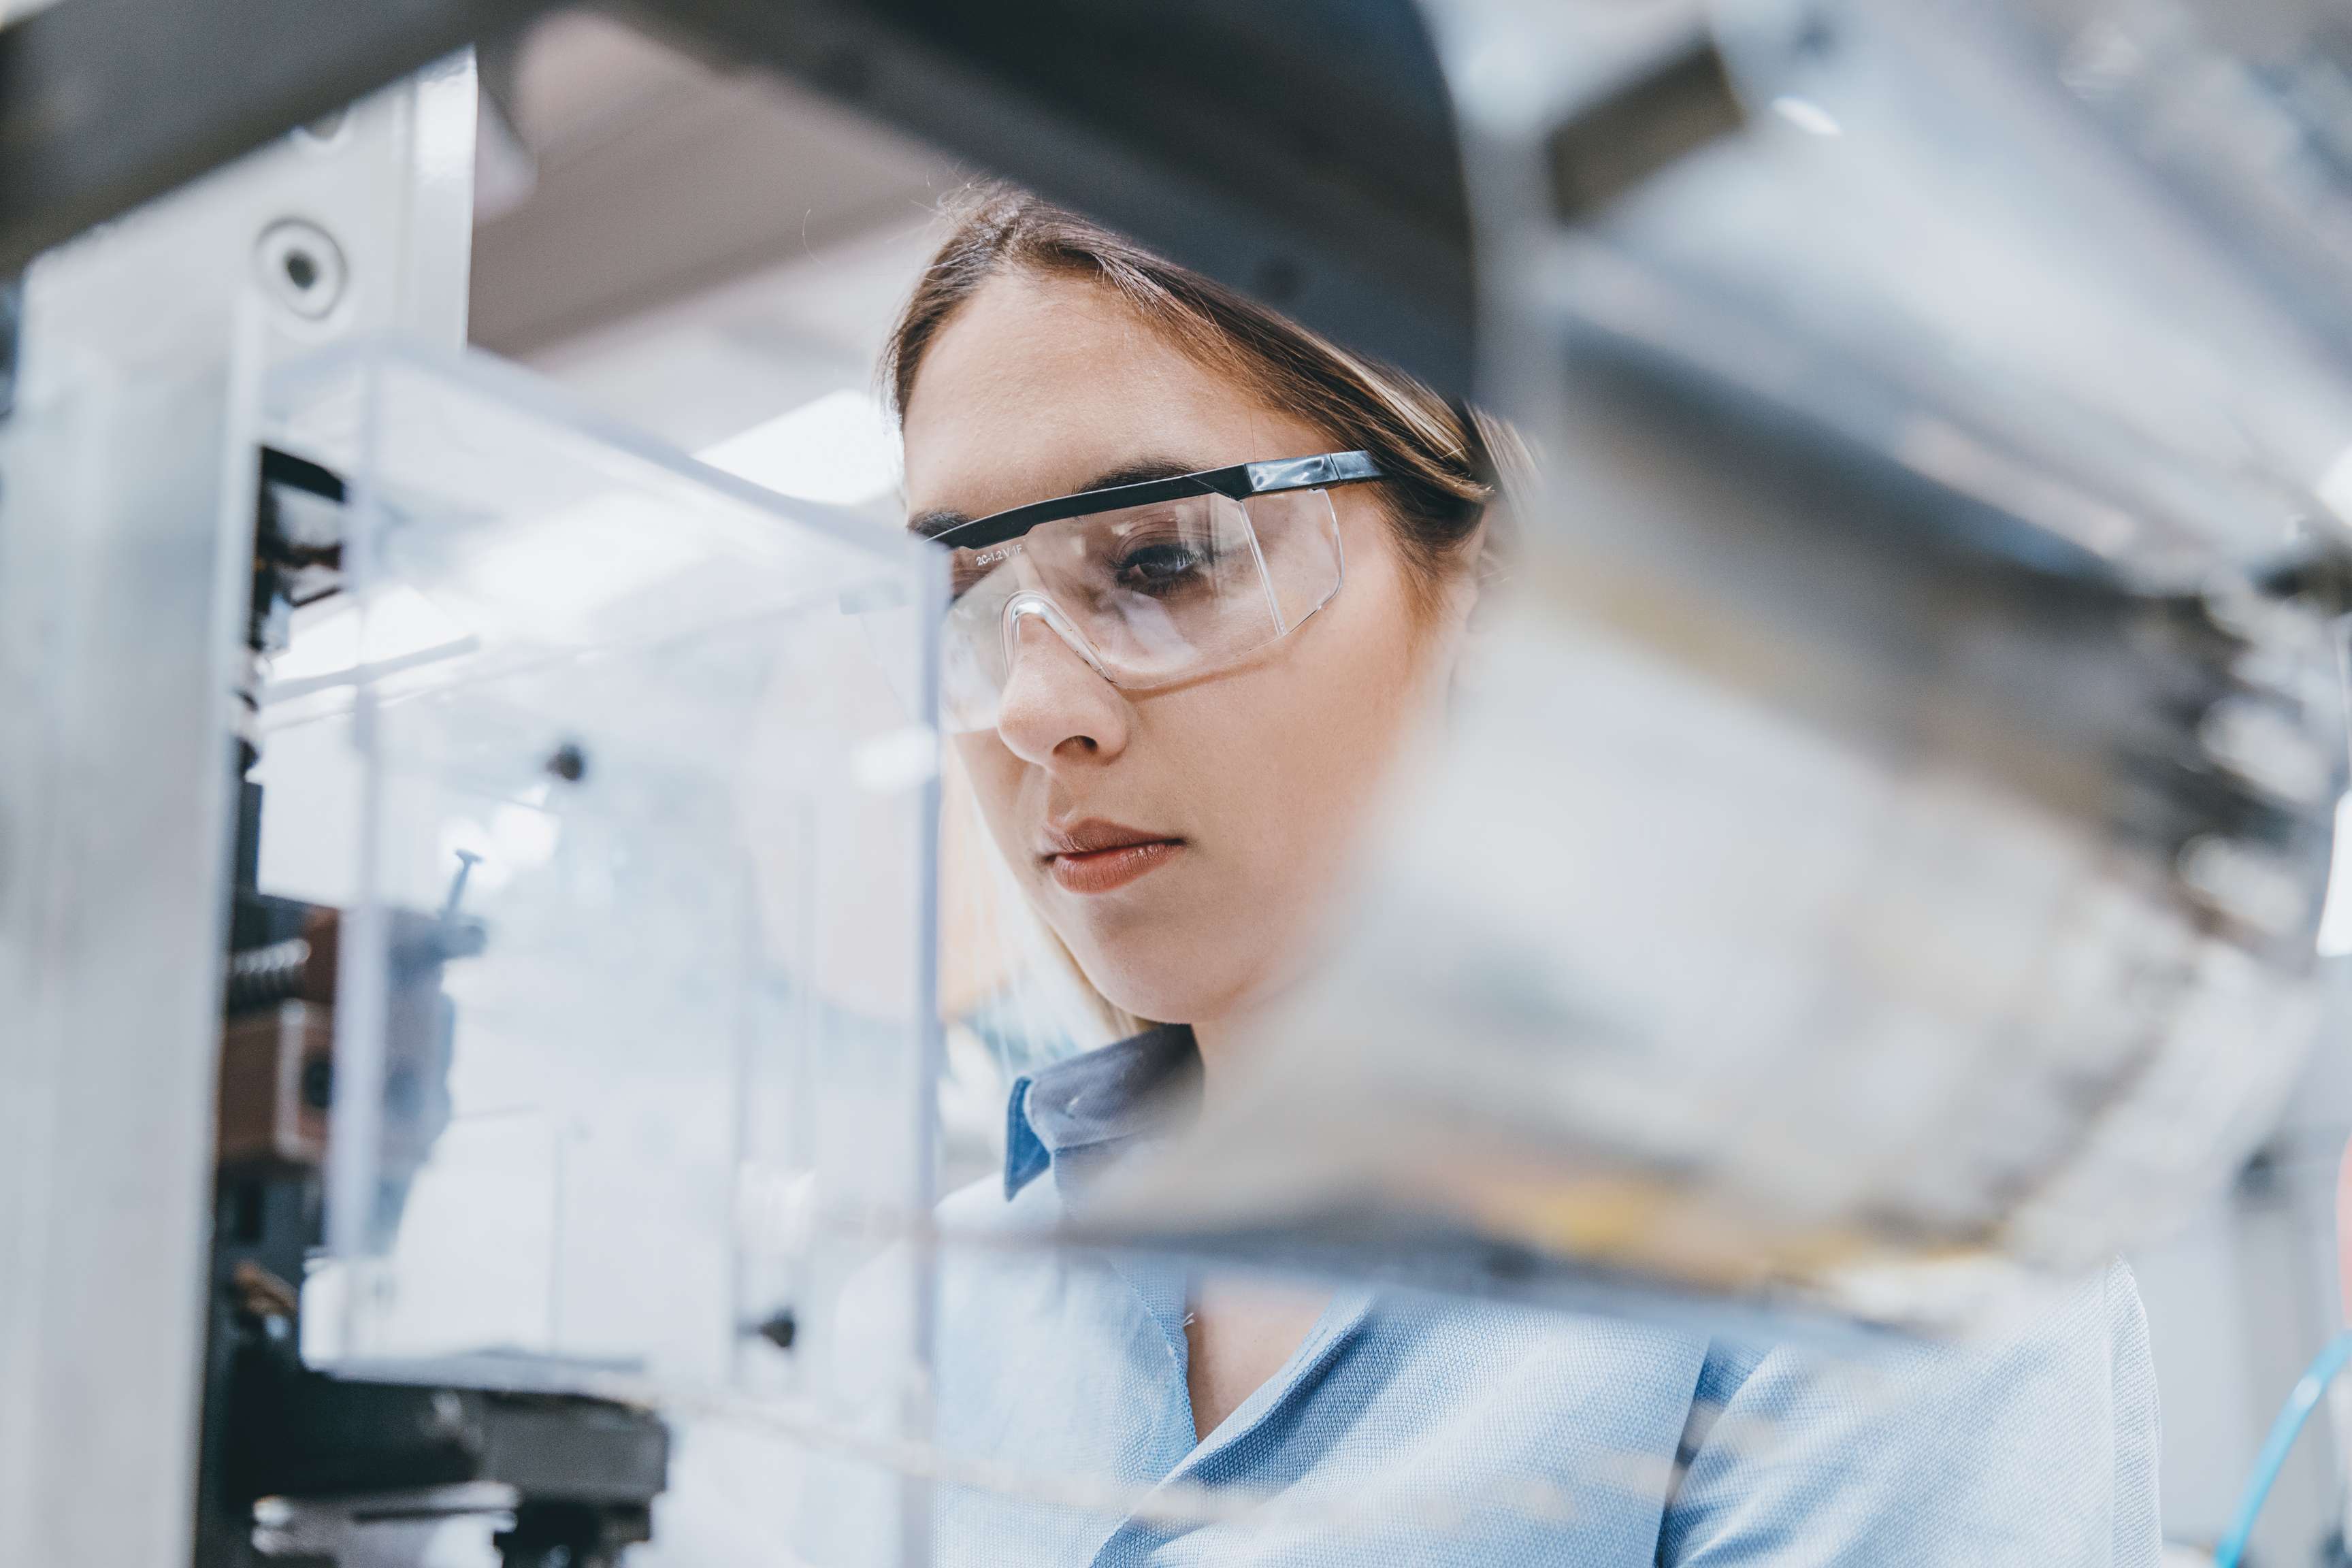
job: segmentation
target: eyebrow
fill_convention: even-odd
[[[1202,471],[1199,464],[1163,457],[1149,457],[1120,463],[1096,474],[1087,483],[1065,495],[1080,495],[1121,486],[1151,482]],[[930,538],[973,521],[972,515],[951,509],[933,509],[909,519],[908,530],[922,537]]]

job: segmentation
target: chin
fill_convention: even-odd
[[[1251,975],[1214,973],[1215,968],[1168,943],[1129,943],[1115,942],[1069,944],[1086,978],[1108,1004],[1134,1016],[1153,1022],[1187,1024],[1228,1016],[1251,988]]]

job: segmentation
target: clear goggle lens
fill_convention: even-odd
[[[1329,601],[1341,583],[1342,561],[1336,515],[1324,489],[1302,489],[1254,496],[1244,502],[1213,493],[1050,521],[1003,543],[952,552],[953,597],[946,628],[942,695],[946,721],[958,732],[992,728],[1029,620],[1040,620],[1108,682],[1129,690],[1163,686],[1232,664],[1279,639]]]

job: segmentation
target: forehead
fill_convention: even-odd
[[[1198,364],[1106,288],[1085,280],[1005,273],[993,278],[953,314],[933,341],[911,387],[905,419],[907,494],[911,511],[952,510],[976,516],[1090,487],[1097,477],[1144,459],[1171,459],[1196,468],[1320,451],[1313,426],[1269,405],[1252,390]]]

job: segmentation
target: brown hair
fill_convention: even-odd
[[[1447,399],[1409,374],[1349,352],[1222,284],[1156,255],[1122,237],[1016,188],[992,184],[974,187],[950,207],[950,232],[926,268],[886,344],[880,369],[895,413],[902,421],[924,356],[943,325],[992,278],[1010,268],[1090,279],[1110,289],[1197,363],[1241,382],[1267,402],[1317,426],[1339,448],[1369,450],[1388,478],[1381,487],[1421,607],[1428,609],[1498,494],[1496,455],[1516,456],[1517,443],[1506,426]]]

